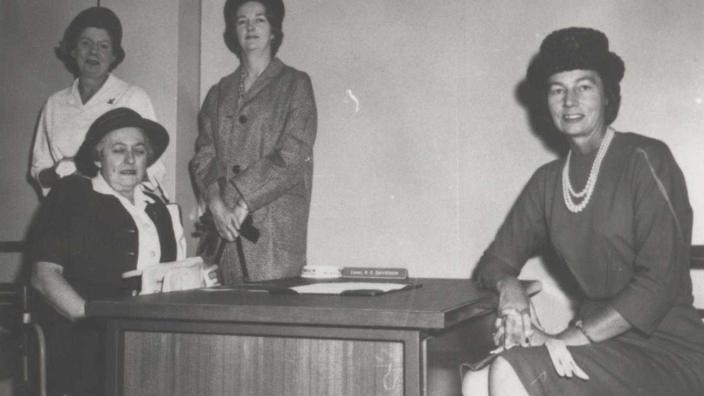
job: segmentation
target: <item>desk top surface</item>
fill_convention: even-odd
[[[87,315],[93,317],[162,320],[232,322],[251,322],[265,324],[352,326],[427,329],[443,329],[467,319],[487,313],[497,304],[497,295],[480,288],[472,280],[452,279],[408,279],[406,282],[423,285],[416,288],[370,297],[352,296],[275,294],[241,290],[217,291],[195,290],[87,302]],[[524,283],[531,295],[540,290],[540,283],[534,281]],[[285,286],[306,281],[299,279],[276,281]]]

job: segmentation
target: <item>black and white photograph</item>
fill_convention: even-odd
[[[561,396],[704,396],[704,3],[700,0],[370,0],[0,0],[0,396]]]

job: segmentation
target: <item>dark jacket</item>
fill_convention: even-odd
[[[43,202],[37,217],[31,243],[32,262],[44,261],[58,264],[64,268],[63,276],[74,289],[86,300],[118,296],[122,291],[122,273],[136,269],[138,246],[137,228],[132,218],[116,197],[95,192],[90,179],[75,175],[62,179]],[[176,243],[170,215],[167,208],[155,195],[147,194],[156,202],[147,206],[146,211],[158,229],[162,253],[161,262],[167,262],[176,260]]]
[[[116,197],[95,192],[90,179],[75,175],[61,179],[57,186],[53,188],[40,208],[31,235],[31,262],[43,261],[58,264],[64,268],[63,276],[79,295],[88,301],[99,298],[107,298],[131,294],[131,289],[121,280],[122,273],[136,269],[138,253],[138,234],[137,227],[132,218]],[[60,315],[47,305],[38,300],[35,304],[39,321],[43,324],[47,339],[47,378],[49,391],[53,394],[67,393],[76,396],[101,394],[104,389],[105,357],[105,324],[101,321],[89,318],[73,323]],[[155,195],[146,194],[155,201],[144,209],[156,226],[161,246],[161,263],[176,260],[176,242],[169,210]]]

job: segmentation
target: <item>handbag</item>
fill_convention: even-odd
[[[218,265],[209,266],[204,261],[202,257],[197,256],[182,260],[166,263],[155,264],[144,269],[131,271],[122,274],[123,279],[131,279],[137,277],[141,277],[141,289],[138,295],[143,295],[195,289],[215,286],[219,285],[217,274]]]
[[[216,228],[212,214],[208,208],[196,224],[196,230],[200,237],[199,245],[196,254],[202,257],[210,264],[219,265],[221,262],[225,247],[229,243],[226,239],[221,238]],[[244,221],[241,225],[239,231],[240,236],[235,239],[236,248],[240,264],[244,282],[249,281],[249,277],[241,236],[253,243],[257,242],[260,236],[260,232],[253,224],[252,214],[248,214]]]

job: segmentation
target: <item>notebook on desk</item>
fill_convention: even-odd
[[[229,286],[221,286],[213,288],[200,289],[200,290],[217,292],[228,291],[259,292],[267,292],[271,294],[308,294],[331,295],[354,296],[375,296],[403,290],[413,289],[421,286],[422,284],[389,282],[338,282],[322,282],[308,283],[296,285],[283,285],[271,282],[251,283]]]
[[[420,284],[400,283],[364,282],[322,282],[290,287],[288,288],[297,294],[319,294],[336,295],[359,296],[374,296],[402,290],[412,289],[420,286]]]

